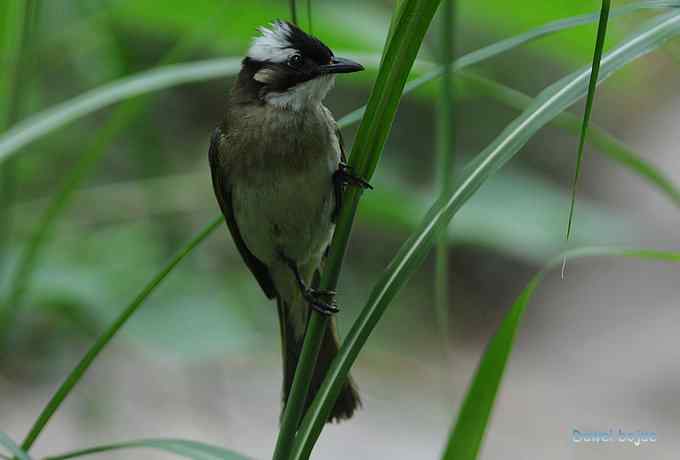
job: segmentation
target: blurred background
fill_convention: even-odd
[[[97,336],[184,243],[218,213],[206,159],[210,134],[222,115],[231,78],[219,78],[167,89],[101,110],[25,147],[6,167],[12,199],[1,220],[0,299],[7,299],[17,263],[44,211],[81,163],[90,164],[69,205],[50,234],[15,317],[3,327],[4,349],[0,350],[0,430],[20,440],[55,389]],[[398,296],[362,352],[353,372],[364,399],[364,408],[350,422],[326,428],[315,450],[315,459],[430,459],[438,457],[483,347],[533,273],[562,249],[577,140],[571,133],[547,127],[464,207],[450,224],[450,319],[448,340],[443,338],[433,308],[433,259],[429,260]],[[551,273],[531,303],[508,368],[482,454],[482,459],[601,459],[676,458],[680,447],[680,342],[677,335],[680,268],[611,258],[569,263],[565,278]],[[140,437],[182,437],[223,445],[259,459],[271,456],[278,424],[281,370],[276,307],[261,294],[223,227],[202,244],[163,284],[100,357],[52,421],[34,449],[36,456]],[[289,16],[285,0],[238,0],[61,0],[40,2],[16,101],[16,122],[106,83],[166,64],[242,56],[258,25]],[[374,182],[376,191],[364,195],[339,290],[340,330],[346,332],[386,264],[422,217],[433,197],[436,82],[404,98]],[[679,183],[680,43],[671,43],[662,50],[623,69],[602,86],[596,100],[594,119]],[[680,245],[680,214],[671,201],[634,175],[588,147],[577,208],[574,245],[613,244],[670,248]],[[339,55],[355,56],[369,64],[369,71],[340,79],[326,103],[338,118],[366,102],[394,3],[387,0],[313,1],[313,31]],[[474,71],[532,95],[591,60],[596,26],[590,25],[551,36],[474,67]],[[456,51],[460,55],[552,20],[599,10],[598,0],[458,2]],[[461,164],[488,145],[518,113],[465,85],[457,89],[456,158]],[[571,431],[618,430],[657,431],[658,441],[652,446],[573,444]],[[615,44],[646,21],[649,11],[612,20],[608,47]],[[155,452],[130,451],[101,458],[168,458]],[[432,62],[438,40],[429,36],[420,57]],[[0,5],[3,20],[12,1]],[[343,134],[351,145],[354,127]],[[309,27],[301,5],[301,26]]]

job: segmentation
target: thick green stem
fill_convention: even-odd
[[[311,35],[313,33],[313,29],[312,10],[312,0],[307,0],[307,13],[308,31]]]
[[[437,184],[437,189],[440,196],[445,196],[449,194],[452,186],[452,172],[454,164],[455,136],[454,103],[452,65],[454,50],[454,0],[444,0],[440,14],[440,27],[439,60],[443,70],[439,92],[440,96],[438,100],[436,133],[437,137],[437,158],[435,164],[435,177]],[[447,228],[443,227],[440,231],[435,252],[435,276],[434,280],[435,304],[435,309],[445,349],[448,349],[448,342],[449,309],[450,295],[448,285],[449,266],[448,261],[448,237],[446,232]]]
[[[370,180],[377,166],[393,121],[408,76],[421,43],[440,0],[404,0],[399,3],[395,13],[376,82],[370,96],[365,115],[359,128],[348,164],[358,176]],[[282,423],[274,455],[274,460],[287,460],[290,456],[295,434],[304,411],[304,406],[324,333],[330,318],[312,310],[302,350],[302,356],[294,378],[290,396],[284,412]],[[322,289],[335,290],[337,285],[362,190],[357,188],[350,188],[345,192],[343,202],[320,285]]]
[[[291,17],[291,21],[295,24],[297,25],[298,23],[297,15],[296,0],[289,0],[289,5]]]
[[[38,8],[37,0],[16,0],[6,5],[5,32],[8,45],[8,52],[5,57],[8,63],[6,70],[4,90],[5,105],[0,116],[0,131],[14,124],[19,120],[22,107],[22,102],[29,79],[27,69],[29,63],[27,50],[29,42],[34,31]],[[0,167],[0,213],[3,217],[0,233],[0,256],[3,249],[7,249],[12,231],[12,218],[11,207],[14,201],[16,185],[14,161],[9,161]],[[0,262],[0,276],[4,268],[5,257],[1,257]]]
[[[506,164],[538,130],[582,96],[583,83],[591,69],[578,71],[564,78],[538,95],[531,108],[516,119],[486,148],[473,160],[469,163],[454,192],[436,202],[425,217],[420,229],[407,240],[383,273],[380,280],[373,289],[368,301],[345,339],[299,429],[295,442],[292,460],[304,460],[308,458],[354,361],[382,315],[399,290],[420,265],[429,251],[439,228],[448,224],[452,217],[486,180]],[[676,13],[654,21],[647,27],[610,53],[603,61],[603,80],[627,63],[649,52],[680,32],[680,15]]]

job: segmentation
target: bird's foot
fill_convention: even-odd
[[[370,183],[361,177],[354,173],[353,168],[349,165],[343,162],[339,162],[338,169],[335,174],[336,180],[340,181],[342,185],[349,185],[363,189],[373,189]]]
[[[335,195],[335,208],[331,218],[333,223],[335,222],[342,206],[342,194],[344,186],[352,186],[361,188],[363,190],[373,188],[369,182],[355,174],[352,167],[343,162],[340,162],[336,171],[333,176]]]
[[[303,293],[304,297],[309,303],[312,308],[324,315],[332,315],[337,313],[340,311],[336,304],[334,299],[337,292],[329,290],[308,289]]]

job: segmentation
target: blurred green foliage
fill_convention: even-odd
[[[213,82],[165,92],[113,144],[86,189],[79,193],[41,264],[28,303],[43,310],[50,305],[73,304],[88,324],[101,324],[112,317],[111,305],[117,305],[190,233],[188,223],[215,210],[205,167],[206,134],[219,118],[228,82]],[[179,40],[192,43],[192,58],[241,56],[256,28],[274,18],[287,16],[287,2],[218,0],[147,2],[116,0],[94,3],[82,0],[62,5],[46,2],[39,23],[41,38],[30,51],[44,58],[35,91],[41,108],[118,77],[149,68]],[[530,263],[552,254],[559,243],[567,196],[564,189],[532,171],[518,167],[494,180],[467,206],[449,233],[452,242],[488,248]],[[362,206],[361,229],[402,237],[415,227],[432,197],[432,190],[422,187],[421,178],[429,176],[431,127],[414,122],[425,113],[432,117],[430,102],[435,93],[432,87],[400,112],[399,118],[421,132],[412,143],[389,143],[385,173],[379,170],[378,188]],[[16,256],[45,202],[82,150],[83,141],[88,142],[112,113],[108,110],[50,135],[49,140],[30,145],[19,163],[18,229],[9,251]],[[181,338],[181,331],[170,323],[187,323],[181,307],[188,299],[200,299],[207,316],[220,313],[219,305],[230,305],[224,310],[248,322],[250,307],[264,303],[254,288],[242,298],[230,298],[248,278],[236,256],[229,254],[226,234],[216,238],[224,255],[208,273],[189,266],[181,272],[183,297],[162,294],[170,312],[176,304],[177,316],[167,313],[169,337]],[[315,30],[331,47],[361,53],[379,53],[389,24],[390,2],[343,2],[315,1]],[[488,26],[488,18],[503,24],[504,29],[520,31],[541,21],[592,10],[590,6],[563,2],[508,15],[508,5],[499,1],[489,17],[479,17],[480,7],[463,6],[460,19],[466,24]],[[627,228],[626,233],[616,232],[622,241],[633,236],[636,228],[599,204],[583,204],[578,243],[610,242],[613,228]],[[354,80],[351,89],[344,80],[328,102],[339,115],[360,105],[370,80],[365,77]],[[570,37],[549,55],[557,60],[580,53]],[[567,35],[580,34],[579,43],[592,40],[587,27]],[[491,137],[493,130],[469,131],[467,137]],[[132,330],[144,331],[143,314]],[[421,151],[418,163],[412,161],[412,151]],[[205,320],[219,331],[220,320]],[[240,337],[235,326],[234,343],[242,343]],[[229,269],[226,286],[223,281],[224,268]],[[349,271],[368,268],[350,264]],[[499,195],[507,197],[507,204],[496,200]],[[197,346],[187,342],[187,350]]]
[[[182,86],[159,93],[158,98],[142,101],[145,109],[107,142],[106,155],[78,191],[41,257],[19,319],[9,338],[10,354],[0,352],[0,372],[14,378],[44,376],[40,369],[63,372],[71,361],[61,359],[73,344],[91,340],[105,326],[192,233],[218,211],[210,187],[206,156],[209,134],[220,118],[229,81],[215,81]],[[117,78],[152,68],[179,42],[187,44],[187,60],[241,56],[258,26],[288,14],[287,1],[196,0],[192,1],[77,0],[66,2],[45,2],[38,24],[41,33],[29,50],[41,63],[26,97],[39,111]],[[184,360],[198,360],[251,349],[259,343],[273,341],[273,306],[266,303],[223,229],[186,260],[124,330],[125,339],[150,353],[170,354]],[[490,284],[521,274],[559,250],[568,208],[567,173],[558,162],[519,161],[491,180],[466,205],[447,232],[452,257],[465,267],[457,282],[462,285],[504,259],[514,266],[513,274],[501,273]],[[434,108],[437,92],[432,84],[417,97],[406,97],[374,183],[376,190],[364,196],[343,284],[350,287],[339,295],[351,316],[402,240],[416,229],[437,194],[431,183],[434,143]],[[19,193],[13,209],[17,222],[9,245],[0,249],[15,265],[41,214],[78,159],[116,113],[114,108],[101,111],[26,147],[16,164]],[[596,10],[600,2],[492,2],[463,2],[460,13],[461,33],[470,33],[461,47],[473,49],[548,21]],[[314,32],[334,49],[379,56],[388,30],[392,1],[318,1],[314,2]],[[587,62],[592,52],[594,28],[585,27],[532,44],[528,51],[513,51],[514,66],[498,65],[496,76],[537,74],[521,64],[540,62],[549,73]],[[604,203],[586,198],[579,200],[577,244],[622,243],[637,239],[641,223]],[[481,150],[512,119],[507,112],[472,93],[457,98],[462,115],[457,135],[461,158]],[[340,81],[328,104],[338,116],[363,104],[376,73],[367,72],[360,77]],[[432,294],[427,271],[395,303],[399,318],[414,318],[427,313]],[[528,150],[552,159],[571,151],[569,141],[550,130],[550,140],[532,144]],[[457,307],[472,310],[482,301],[500,306],[501,288],[488,296],[456,297]],[[430,335],[425,321],[407,321],[413,344]],[[11,30],[0,34],[0,55],[4,66],[16,59],[6,52]],[[9,282],[0,278],[0,301],[6,297]],[[547,78],[529,88],[536,93],[549,82]],[[611,41],[621,36],[624,24],[614,29]],[[10,91],[0,73],[0,93]],[[7,13],[9,2],[1,2],[0,17]],[[432,52],[428,43],[421,55],[427,59]],[[487,291],[471,282],[469,290]]]
[[[481,2],[461,2],[460,13],[463,31],[468,22],[478,25],[490,33],[500,36],[512,35],[539,26],[543,23],[566,17],[598,11],[601,6],[601,1],[595,0],[572,1],[568,0],[556,0],[539,4],[531,1],[523,2],[510,2],[502,0],[492,0]],[[569,65],[587,63],[592,54],[596,25],[566,32],[557,39],[550,39],[546,42],[531,46],[545,57],[559,58]],[[608,43],[612,43],[623,36],[620,30],[615,29],[607,37]],[[634,2],[628,1],[617,2],[617,7]],[[559,40],[559,47],[550,46]]]

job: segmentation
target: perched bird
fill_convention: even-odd
[[[363,70],[361,64],[338,57],[322,42],[289,22],[275,21],[267,28],[260,28],[243,60],[240,73],[230,93],[224,120],[213,134],[209,154],[214,191],[233,239],[242,257],[268,298],[276,300],[279,314],[284,373],[283,384],[283,403],[285,407],[300,354],[310,307],[329,315],[338,311],[334,301],[335,293],[316,289],[323,260],[334,229],[334,218],[338,211],[343,187],[347,185],[370,187],[365,181],[355,176],[346,165],[340,133],[330,112],[322,103],[334,83],[335,75]],[[333,320],[322,343],[307,403],[311,403],[339,347]],[[353,382],[349,377],[329,418],[336,421],[349,418],[361,403]]]

